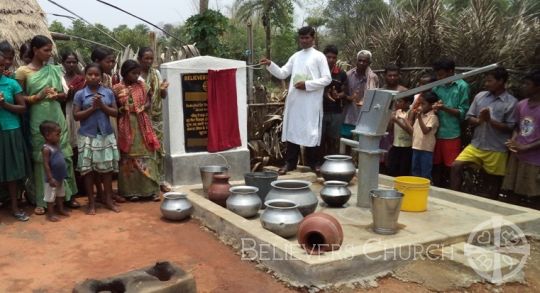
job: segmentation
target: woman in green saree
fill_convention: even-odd
[[[152,49],[148,47],[139,49],[138,56],[138,61],[141,65],[141,79],[145,81],[146,86],[151,103],[150,114],[153,129],[157,136],[159,141],[163,142],[163,122],[162,109],[163,101],[161,101],[167,97],[167,89],[169,84],[166,80],[162,80],[160,72],[156,69],[152,67],[154,60],[154,53]],[[157,160],[160,176],[160,183],[161,191],[166,192],[170,191],[171,187],[166,182],[164,176],[164,148],[162,144],[160,148],[157,152]]]
[[[60,146],[64,155],[68,171],[68,177],[64,183],[66,193],[65,197],[66,201],[70,201],[72,196],[77,192],[72,161],[72,151],[69,141],[69,137],[66,120],[61,108],[60,102],[66,100],[66,95],[62,83],[63,72],[60,66],[46,64],[52,55],[52,41],[48,38],[39,34],[32,39],[30,45],[32,50],[29,54],[32,60],[28,65],[20,67],[16,72],[16,78],[19,82],[27,95],[27,102],[30,106],[30,131],[32,148],[33,172],[35,188],[36,214],[44,214],[46,205],[43,198],[44,193],[45,176],[41,150],[44,144],[44,139],[39,130],[39,125],[45,120],[50,120],[59,124],[61,128]]]

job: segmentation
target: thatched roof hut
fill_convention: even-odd
[[[34,36],[39,34],[47,36],[52,39],[48,30],[48,26],[45,14],[36,0],[0,0],[0,40],[7,40],[17,51],[24,42],[28,41]]]

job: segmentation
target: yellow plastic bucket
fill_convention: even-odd
[[[395,178],[394,184],[394,188],[400,192],[404,194],[402,201],[401,210],[402,211],[421,212],[426,210],[427,206],[430,184],[430,180],[425,178],[420,177],[408,176],[401,176]]]

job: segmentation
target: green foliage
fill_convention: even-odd
[[[227,28],[228,23],[228,19],[218,11],[210,10],[210,9],[201,14],[194,15],[187,19],[185,26],[186,40],[191,43],[196,42],[198,48],[202,55],[208,55],[221,56],[226,51],[222,40],[222,36]]]
[[[95,26],[91,26],[80,20],[74,20],[71,27],[65,28],[60,22],[54,21],[49,25],[49,30],[53,32],[57,32],[89,40],[120,50],[123,49],[119,44],[103,33],[100,30],[112,36],[124,45],[130,45],[133,50],[149,45],[149,40],[148,36],[149,28],[143,24],[136,25],[133,29],[125,25],[121,25],[113,29],[112,31],[103,25],[99,24],[95,24]],[[85,58],[84,62],[89,62],[92,49],[99,46],[82,40],[73,40],[69,41],[56,41],[59,53],[68,50],[73,51],[77,51]]]

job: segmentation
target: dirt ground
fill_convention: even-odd
[[[45,217],[33,215],[27,223],[16,222],[9,214],[7,207],[2,207],[0,214],[0,292],[38,292],[43,293],[70,292],[75,284],[89,278],[103,278],[153,264],[158,260],[169,260],[194,275],[199,292],[283,292],[308,291],[305,289],[293,290],[257,268],[255,263],[244,261],[229,247],[220,242],[213,234],[200,227],[200,223],[194,219],[178,223],[165,221],[160,217],[159,202],[143,202],[122,204],[122,212],[117,214],[100,207],[96,216],[87,216],[80,210],[74,210],[71,217],[55,223],[46,222]],[[540,292],[540,261],[539,245],[537,241],[533,246],[531,260],[525,269],[527,284],[512,284],[499,287],[483,284],[476,284],[467,289],[468,292],[521,292]],[[404,282],[391,277],[380,278],[378,288],[367,289],[367,292],[427,292],[435,289],[425,279],[429,279],[429,274],[411,282]],[[366,290],[355,288],[340,288],[329,292],[362,292]],[[462,288],[454,288],[456,292],[462,291]],[[31,212],[31,207],[26,207],[27,212]]]

